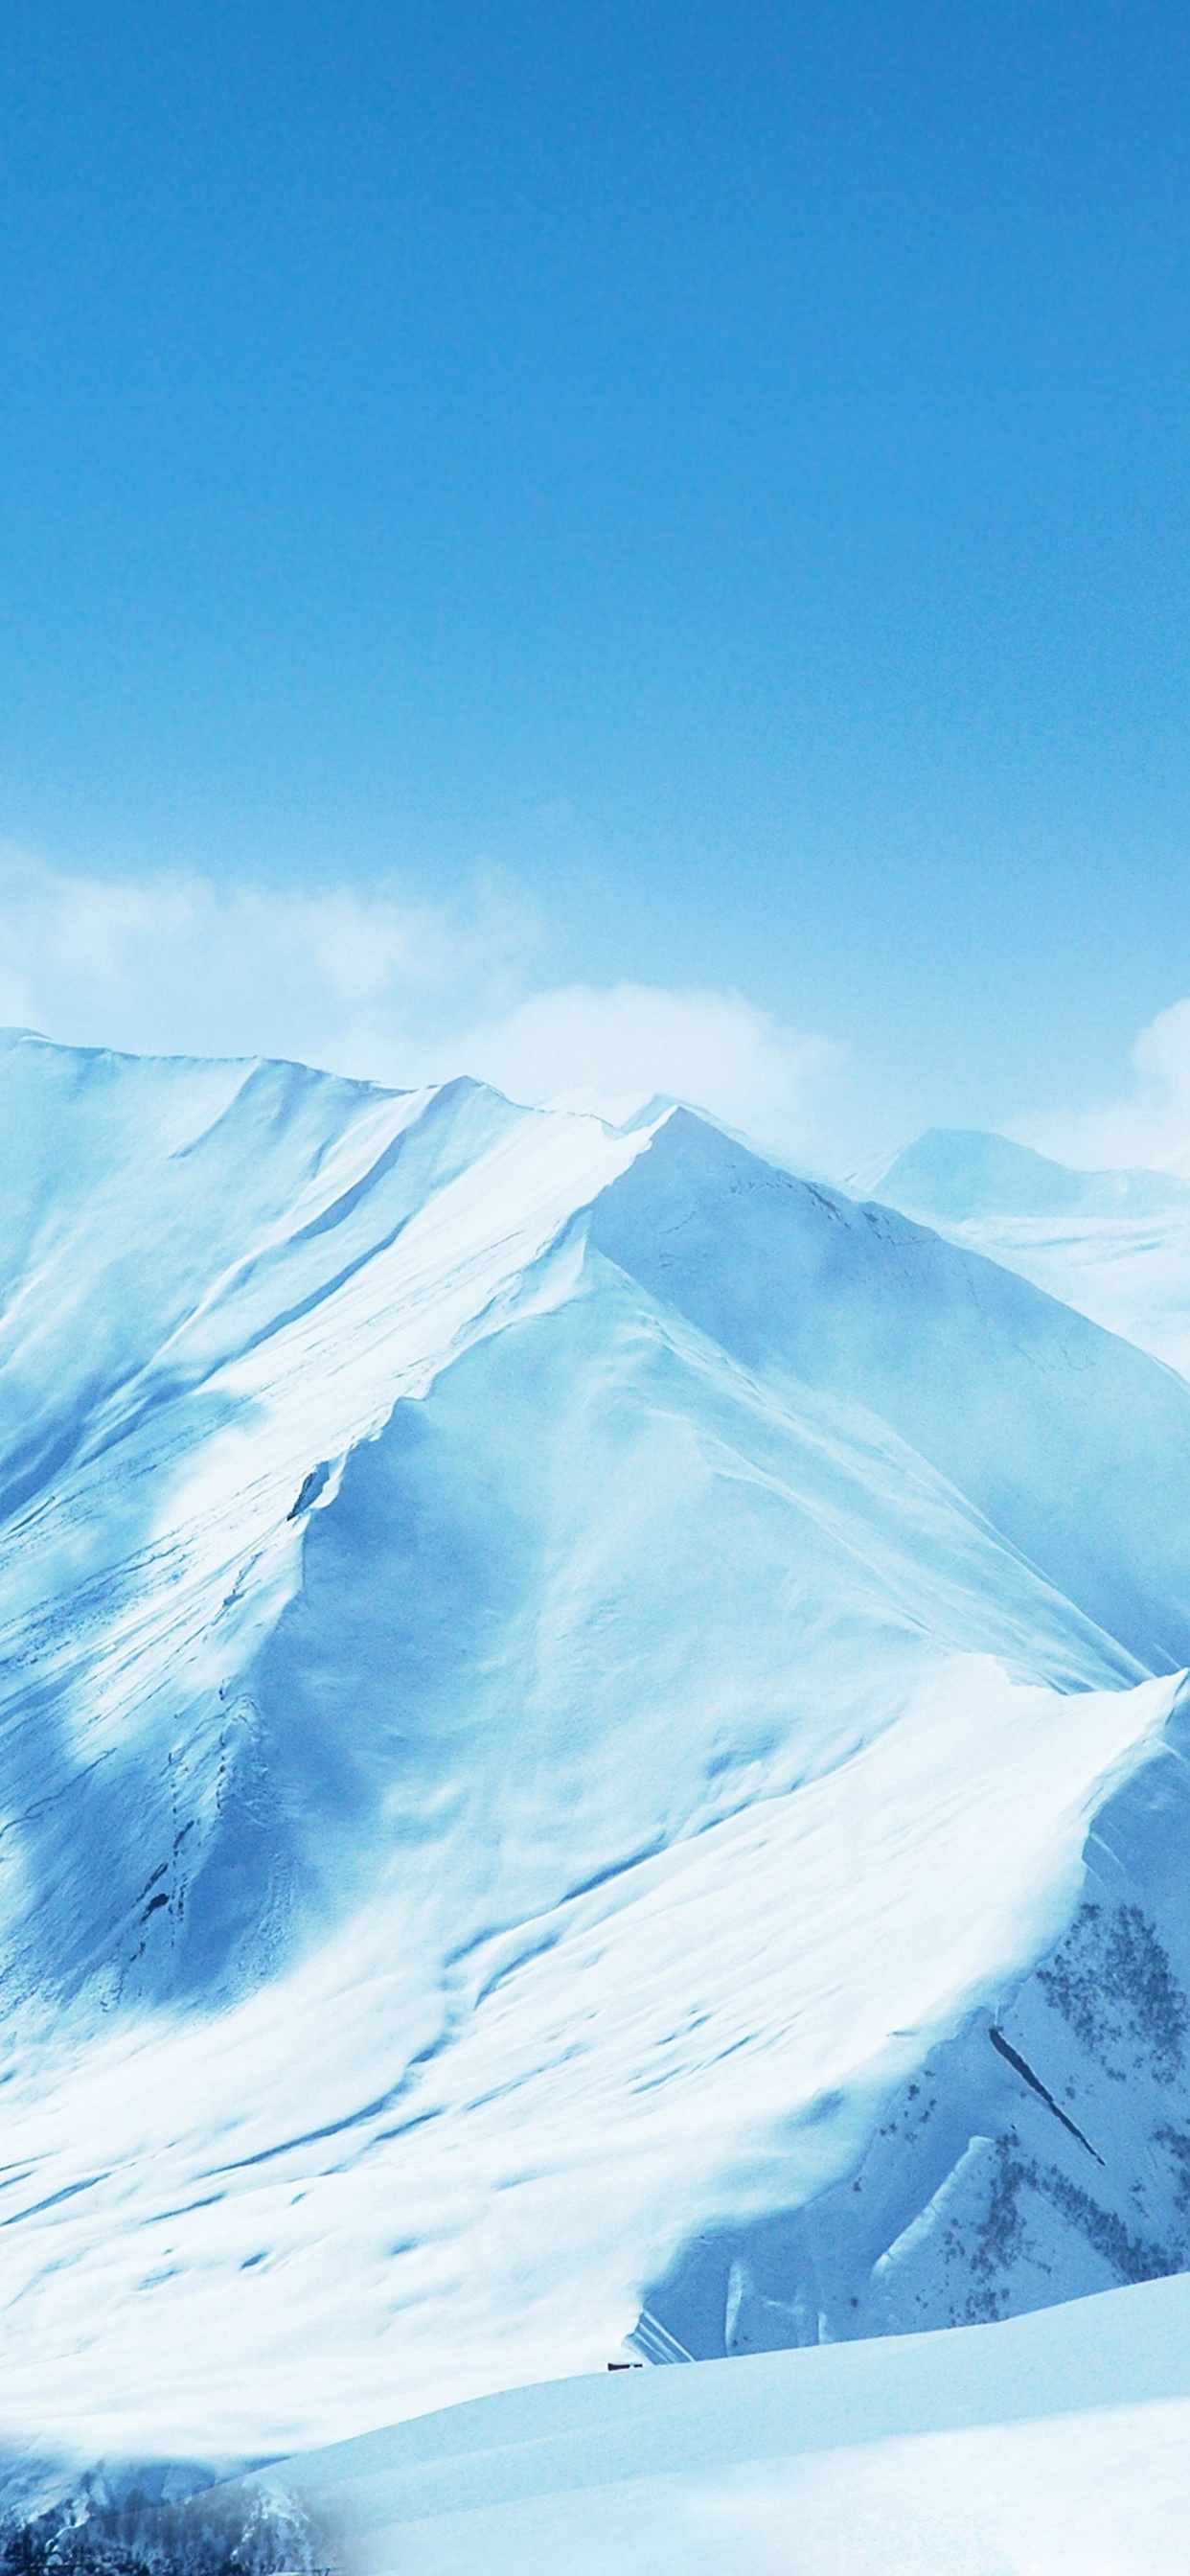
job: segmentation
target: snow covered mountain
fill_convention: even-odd
[[[875,1197],[939,1230],[952,1241],[988,1255],[1190,1377],[1190,1180],[1148,1170],[1087,1172],[1072,1170],[999,1136],[975,1131],[932,1130],[899,1155],[872,1186]]]
[[[618,1131],[592,1115],[521,1110],[471,1082],[398,1096],[287,1066],[139,1062],[11,1034],[0,1049],[0,1629],[0,1995],[5,2041],[0,2283],[10,2363],[1,2415],[15,2446],[234,2457],[328,2440],[496,2388],[602,2366],[628,2333],[654,2358],[720,2354],[998,2315],[1190,2265],[1190,1932],[1183,1671],[1190,1662],[1190,1385],[1023,1279],[905,1218],[779,1172],[684,1109]]]

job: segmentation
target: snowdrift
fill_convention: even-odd
[[[1003,2315],[1190,2265],[1190,1914],[1179,1893],[1187,1811],[1181,1672],[1190,1661],[1190,1386],[1028,1282],[911,1221],[780,1173],[685,1110],[619,1132],[591,1115],[522,1111],[473,1083],[396,1096],[288,1066],[163,1064],[72,1052],[17,1034],[1,1048],[0,1909],[6,2117],[0,2217],[8,2441],[88,2457],[276,2454],[516,2384],[602,2368],[629,2335],[653,2359],[726,2355]]]
[[[572,2381],[489,2399],[279,2465],[240,2489],[243,2512],[264,2503],[359,2575],[522,2576],[523,2569],[564,2566],[575,2575],[716,2576],[725,2565],[787,2576],[973,2576],[1119,2576],[1123,2569],[1182,2576],[1190,2495],[1190,2285],[1182,2279],[1109,2294],[997,2327],[776,2355],[689,2372]]]

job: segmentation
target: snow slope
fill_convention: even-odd
[[[897,1157],[873,1185],[874,1197],[937,1229],[952,1241],[992,1258],[1190,1377],[1190,1181],[1145,1170],[1086,1173],[1066,1168],[999,1136],[973,1131],[933,1130]]]
[[[249,2481],[245,2492],[309,2514],[355,2576],[520,2576],[523,2569],[564,2566],[576,2576],[716,2576],[724,2566],[803,2576],[1133,2576],[1182,2576],[1190,2498],[1190,2284],[1181,2279],[1113,2293],[993,2328],[784,2353],[690,2371],[571,2381],[481,2401],[282,2464]]]
[[[1002,2313],[1187,2265],[1189,1935],[1177,1866],[1186,1821],[1180,1672],[1190,1660],[1190,1388],[1025,1282],[902,1218],[793,1179],[681,1109],[618,1132],[591,1115],[521,1111],[472,1083],[398,1097],[287,1066],[162,1064],[60,1050],[16,1034],[1,1049],[0,2001],[5,2035],[0,2241],[9,2442],[76,2454],[262,2454],[603,2362],[634,2328],[651,2354],[735,2352]]]

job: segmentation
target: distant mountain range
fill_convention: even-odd
[[[1190,1181],[1169,1174],[1134,1170],[1087,1172],[1071,1170],[1000,1136],[969,1131],[933,1130],[900,1155],[869,1185],[877,1198],[942,1231],[951,1240],[994,1259],[1190,1376]]]
[[[401,1096],[286,1065],[133,1060],[10,1034],[0,1046],[0,1910],[5,2087],[0,2249],[9,2442],[74,2455],[238,2459],[338,2438],[449,2402],[638,2355],[677,2360],[981,2320],[1190,2266],[1190,1907],[1183,1883],[1190,1606],[1190,1385],[1055,1278],[1096,1226],[1116,1285],[1147,1228],[1167,1303],[1190,1192],[1149,1175],[1069,1175],[995,1139],[925,1138],[865,1204],[776,1168],[686,1109],[663,1107],[624,1130],[585,1113],[525,1111],[469,1081]]]

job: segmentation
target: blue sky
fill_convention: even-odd
[[[937,1119],[1002,1125],[1131,1096],[1136,1033],[1156,1019],[1165,1090],[1190,1074],[1175,1007],[1189,993],[1186,469],[1189,23],[1164,6],[686,0],[198,5],[12,0],[0,72],[4,144],[0,840],[0,1004],[64,1035],[158,1045],[281,1045],[401,1079],[463,1054],[510,1080],[687,1078],[725,1047],[776,1065],[789,1135],[829,1162]],[[751,1095],[739,1069],[717,1106],[742,1115]]]

